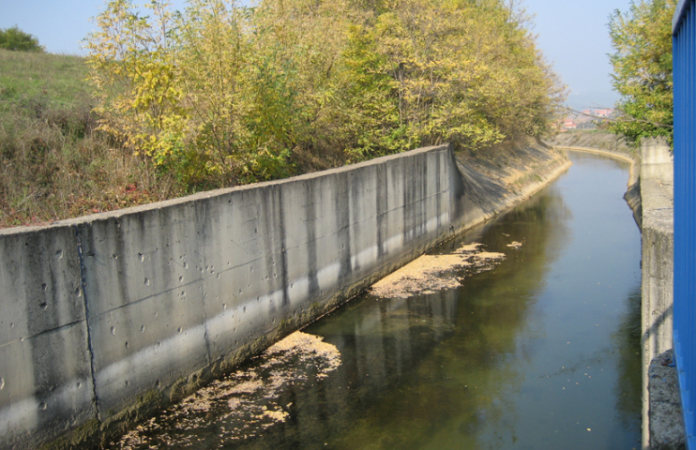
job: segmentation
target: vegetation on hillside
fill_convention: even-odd
[[[621,119],[610,123],[609,128],[612,132],[625,136],[629,141],[638,144],[641,138],[663,136],[672,142],[673,108],[672,51],[671,23],[677,0],[633,0],[630,9],[626,14],[617,10],[611,17],[609,27],[615,53],[610,56],[614,71],[613,77],[615,90],[622,96],[616,107],[623,116]]]
[[[191,0],[185,12],[173,12],[166,0],[151,2],[147,15],[140,15],[130,0],[112,0],[97,20],[98,30],[88,38],[90,79],[97,95],[100,126],[129,153],[138,155],[164,173],[172,173],[186,192],[277,178],[293,173],[329,167],[442,142],[477,151],[526,136],[539,137],[548,132],[558,102],[565,91],[539,53],[527,28],[525,15],[502,0],[261,0],[256,7],[246,8],[225,0]]]
[[[156,177],[155,171],[137,159],[119,150],[102,134],[96,132],[96,115],[91,111],[93,103],[89,87],[85,81],[88,69],[82,57],[0,50],[0,227],[44,223],[54,220],[144,203],[178,194],[161,174]]]
[[[91,53],[87,60],[71,56],[0,50],[0,226],[36,224],[180,196],[194,191],[284,177],[445,142],[487,158],[525,137],[543,137],[551,128],[557,104],[563,99],[564,89],[536,48],[525,14],[502,0],[262,0],[251,9],[225,0],[189,0],[187,11],[173,12],[166,0],[155,0],[140,10],[128,0],[112,0],[96,19],[97,30],[85,42]]]
[[[16,26],[5,29],[0,29],[0,49],[16,51],[44,52],[44,48],[39,45],[38,39],[33,36],[32,35],[22,31]]]

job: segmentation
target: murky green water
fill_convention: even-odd
[[[324,378],[292,382],[274,399],[288,414],[286,421],[267,427],[260,436],[230,442],[224,439],[225,418],[210,416],[208,425],[186,444],[160,444],[158,448],[310,449],[620,449],[640,448],[640,234],[622,197],[628,176],[627,165],[592,155],[572,153],[573,167],[550,187],[500,219],[440,248],[444,254],[466,242],[483,242],[487,250],[506,253],[507,258],[493,270],[466,278],[462,288],[404,299],[383,300],[365,294],[304,330],[338,347],[343,364]],[[514,240],[524,243],[517,251],[506,246]]]

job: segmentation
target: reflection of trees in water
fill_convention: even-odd
[[[626,313],[622,318],[618,330],[612,335],[618,355],[617,362],[618,381],[614,389],[617,400],[617,410],[624,426],[640,427],[640,416],[636,413],[641,410],[641,377],[636,375],[642,372],[640,352],[641,328],[641,289],[639,284],[626,300]]]
[[[463,347],[450,355],[454,359],[463,354],[468,355],[461,363],[463,373],[480,381],[489,397],[480,397],[469,417],[467,427],[472,448],[500,448],[505,435],[515,439],[514,421],[510,418],[525,411],[516,411],[507,393],[519,391],[523,377],[515,367],[517,357],[529,361],[533,352],[532,341],[540,331],[534,328],[535,315],[541,313],[535,308],[537,293],[543,289],[546,272],[568,242],[570,233],[568,222],[573,215],[557,192],[552,187],[487,227],[481,240],[490,251],[505,251],[508,255],[506,261],[493,271],[466,282],[461,294],[462,302],[459,309],[461,316],[469,315],[468,332],[460,341]],[[504,432],[481,435],[476,431],[484,425],[489,429],[505,430]],[[506,246],[513,241],[523,242],[523,246],[518,250],[512,250]],[[471,368],[480,368],[480,373],[474,373]]]
[[[233,448],[318,448],[330,440],[329,446],[336,449],[375,448],[473,447],[476,443],[476,432],[485,425],[501,420],[503,413],[513,406],[501,404],[500,390],[513,387],[519,378],[512,361],[519,335],[528,328],[528,316],[534,303],[534,294],[542,285],[545,266],[549,263],[548,254],[556,255],[559,251],[546,247],[562,245],[568,232],[565,222],[569,214],[561,198],[551,189],[476,232],[489,250],[507,253],[507,260],[491,272],[467,276],[463,288],[406,299],[377,300],[367,295],[352,301],[335,313],[307,328],[306,332],[320,335],[339,348],[343,364],[330,377],[310,386],[287,392],[281,402],[291,403],[289,421],[269,429],[264,437],[237,444]],[[443,253],[457,248],[468,238],[464,237],[443,247]],[[525,243],[518,251],[506,246],[514,240]],[[457,276],[466,276],[461,270]]]
[[[515,430],[516,418],[525,414],[508,394],[521,391],[524,375],[518,364],[520,358],[532,361],[539,337],[544,338],[537,316],[545,314],[535,300],[543,288],[548,270],[571,240],[571,211],[555,187],[551,188],[495,221],[443,246],[439,252],[451,252],[465,242],[484,242],[487,250],[507,253],[507,259],[492,271],[465,277],[463,287],[431,295],[381,301],[366,295],[354,300],[332,315],[309,327],[306,332],[322,335],[341,350],[343,365],[327,379],[312,386],[287,393],[287,403],[292,403],[289,422],[270,429],[265,437],[245,443],[238,448],[323,448],[325,442],[333,449],[502,448],[527,430]],[[637,293],[629,299],[631,308],[615,335],[619,358],[618,409],[625,423],[633,421],[640,399],[635,394],[639,360],[634,354],[635,328],[640,321],[636,317]],[[602,350],[552,376],[566,376],[578,369],[613,358],[609,351]],[[516,251],[506,246],[515,240],[524,245]]]

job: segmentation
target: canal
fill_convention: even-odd
[[[434,255],[451,255],[480,242],[479,250],[505,255],[484,266],[472,265],[440,272],[434,276],[457,280],[458,286],[438,290],[428,289],[405,297],[383,298],[369,291],[303,330],[293,341],[251,361],[226,380],[216,382],[130,432],[112,448],[275,449],[627,449],[640,448],[640,233],[623,198],[628,177],[628,164],[588,154],[569,153],[574,166],[557,181],[509,213],[438,248]]]

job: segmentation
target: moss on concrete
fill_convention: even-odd
[[[98,419],[94,418],[73,430],[67,434],[51,442],[40,447],[39,450],[65,450],[77,448],[97,447],[101,429],[101,423]]]

